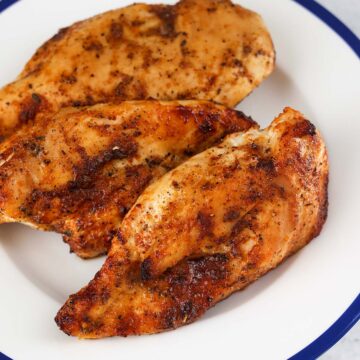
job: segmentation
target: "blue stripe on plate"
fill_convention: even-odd
[[[360,318],[360,294],[354,301],[350,306],[334,324],[320,336],[316,339],[310,344],[302,350],[290,358],[289,360],[303,360],[316,359],[341,339],[357,322]]]
[[[4,354],[0,352],[0,360],[12,360],[12,359],[8,357]]]
[[[324,7],[313,0],[292,0],[301,5],[314,14],[336,32],[354,51],[360,58],[360,41],[358,37],[343,23],[336,17]]]
[[[11,5],[20,0],[0,0],[0,12],[4,11],[7,8]]]
[[[345,312],[342,315],[329,329],[305,348],[290,358],[289,360],[304,360],[315,359],[327,350],[343,337],[360,318],[360,294]],[[353,50],[360,58],[360,40],[347,26],[325,8],[313,0],[292,0],[304,7],[319,18],[338,34]],[[1,12],[19,0],[0,0],[0,12]],[[0,360],[12,360],[0,352]]]

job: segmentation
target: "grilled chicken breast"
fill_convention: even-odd
[[[241,113],[210,102],[188,101],[159,102],[154,101],[134,101],[111,105],[99,105],[76,109],[72,108],[64,109],[54,116],[40,118],[34,126],[27,125],[0,145],[0,222],[22,222],[40,229],[56,231],[65,235],[64,240],[69,243],[72,251],[85,258],[92,257],[106,252],[110,245],[110,241],[124,216],[148,184],[193,155],[212,145],[227,134],[236,131],[244,131],[256,126],[254,122]]]
[[[324,143],[315,127],[297,111],[288,108],[265,130],[252,129],[245,133],[229,135],[222,143],[199,154],[165,175],[146,189],[126,216],[113,240],[111,250],[105,264],[90,283],[76,294],[72,295],[56,316],[56,322],[65,333],[83,338],[97,338],[119,335],[124,336],[156,333],[190,323],[203,314],[206,310],[234,292],[243,288],[276,266],[319,234],[327,215],[328,162]]]
[[[37,50],[16,81],[4,87],[0,92],[0,137],[6,137],[22,125],[45,113],[53,113],[66,106],[92,105],[101,102],[112,102],[120,100],[135,100],[152,99],[167,100],[190,99],[212,100],[232,107],[246,96],[265,78],[270,74],[274,66],[274,50],[270,36],[259,15],[232,3],[228,0],[183,0],[173,6],[137,4],[105,13],[75,24],[62,30]]]

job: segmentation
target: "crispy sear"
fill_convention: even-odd
[[[21,126],[46,113],[53,113],[66,106],[86,106],[102,102],[151,99],[166,100],[191,99],[212,100],[232,107],[244,98],[270,74],[274,66],[275,54],[270,36],[259,15],[232,3],[228,0],[183,0],[175,5],[153,5],[137,4],[105,13],[75,24],[62,30],[37,50],[16,81],[0,89],[0,137],[6,137]]]
[[[258,125],[242,113],[210,102],[200,101],[175,101],[169,102],[147,101],[133,101],[74,109],[68,108],[49,118],[43,117],[33,125],[25,126],[0,145],[0,222],[22,222],[39,229],[61,232],[73,251],[81,257],[88,258],[104,253],[109,249],[111,239],[124,216],[148,184],[193,155],[216,143],[229,133],[247,130]]]
[[[56,322],[65,333],[83,338],[99,338],[118,335],[122,336],[157,333],[193,322],[208,309],[234,292],[243,288],[276,266],[319,234],[326,218],[327,208],[328,160],[324,143],[316,128],[297,111],[288,108],[265,130],[252,129],[245,133],[229,135],[222,143],[195,156],[150,185],[138,199],[120,226],[105,264],[90,283],[76,294],[72,295],[56,316]]]

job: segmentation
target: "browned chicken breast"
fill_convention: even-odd
[[[78,109],[70,108],[62,110],[56,115],[39,119],[34,126],[27,125],[0,145],[0,222],[22,222],[40,229],[57,231],[65,235],[64,239],[78,255],[87,258],[104,253],[109,249],[111,239],[124,216],[148,184],[193,155],[207,148],[231,132],[244,131],[257,125],[241,113],[210,102],[188,101],[159,102],[154,101],[121,102],[117,105],[98,105]]]
[[[45,113],[54,112],[66,106],[92,105],[96,103],[123,100],[159,99],[164,100],[191,99],[212,100],[232,107],[247,95],[265,78],[270,74],[274,66],[274,50],[270,36],[259,15],[234,4],[227,0],[183,0],[173,6],[137,4],[105,13],[63,29],[39,49],[28,63],[16,81],[4,87],[0,92],[0,137],[7,136],[20,126]]]
[[[264,131],[253,129],[244,134],[230,134],[220,145],[209,149],[189,160],[165,175],[146,189],[126,216],[113,240],[111,250],[105,264],[90,283],[76,294],[72,295],[56,316],[56,322],[65,333],[83,338],[98,338],[117,335],[150,334],[176,328],[193,321],[203,314],[206,310],[234,292],[243,288],[276,266],[319,234],[326,218],[327,202],[328,162],[324,143],[315,127],[297,111],[288,108]]]

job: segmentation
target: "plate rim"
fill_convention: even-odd
[[[308,345],[292,356],[287,360],[299,360],[316,359],[332,347],[360,320],[360,293],[339,318],[325,331],[317,338]],[[301,6],[314,15],[336,33],[340,36],[340,37],[354,52],[359,59],[360,57],[360,40],[350,28],[331,12],[315,0],[290,0]],[[13,5],[21,0],[0,0],[0,13]],[[0,360],[12,360],[7,356],[0,351]]]

